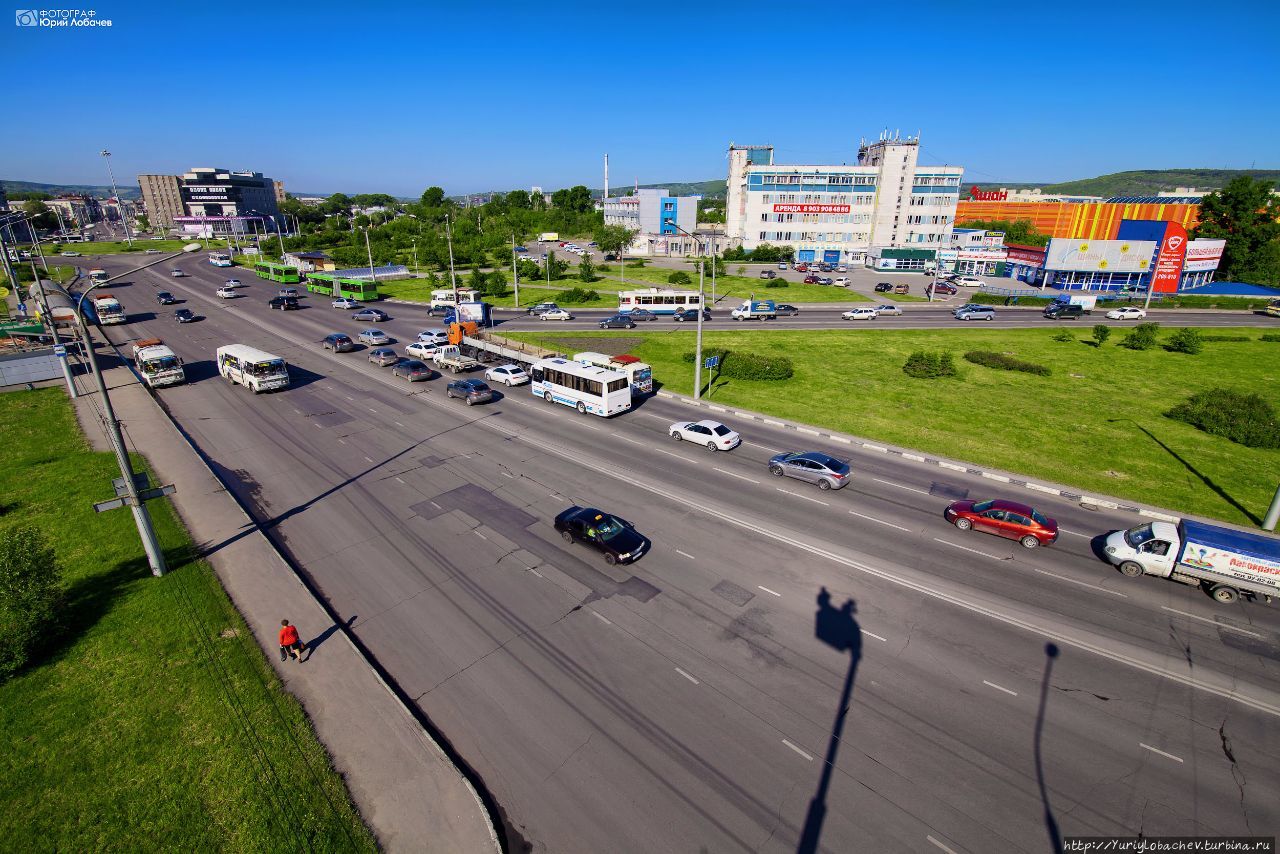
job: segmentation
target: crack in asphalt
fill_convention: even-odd
[[[1240,802],[1242,813],[1247,828],[1252,834],[1252,830],[1245,801],[1245,793],[1244,788],[1246,780],[1243,770],[1239,766],[1233,752],[1230,737],[1225,733],[1226,720],[1225,717],[1218,731],[1223,751],[1230,764],[1231,775],[1240,792]]]
[[[543,782],[545,782],[555,775],[579,752],[591,741],[594,733],[589,733],[586,739],[565,757],[547,776],[543,778]]]

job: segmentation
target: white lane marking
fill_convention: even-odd
[[[622,435],[618,435],[618,437],[625,441],[638,445],[644,445],[645,443],[641,441]]]
[[[1092,535],[1074,531],[1069,530],[1059,527],[1059,532],[1069,534],[1076,536],[1087,538],[1092,538]]]
[[[1179,757],[1143,743],[1140,743],[1140,747],[1144,748],[1150,751],[1180,763],[1184,763],[1183,759]]]
[[[544,576],[535,569],[530,568],[530,572],[536,576],[540,578],[544,578]]]
[[[938,840],[931,835],[927,835],[926,839],[935,846],[949,854],[956,854],[955,851]]]
[[[355,399],[349,396],[345,396],[348,401],[352,401]]]
[[[400,483],[403,484],[407,485],[405,481],[401,478],[397,476],[395,479]]]
[[[608,625],[612,625],[612,621],[609,620],[602,615],[597,612],[593,610],[589,612],[595,617],[601,621]],[[537,571],[531,570],[532,571],[536,572]]]
[[[377,410],[372,408],[369,408],[369,412],[377,414]]]
[[[942,467],[957,471],[966,472],[968,471],[967,467],[965,466],[947,462],[941,462],[937,463]]]
[[[868,631],[864,629],[860,629],[860,633],[884,642],[887,642],[887,638],[873,633]]]
[[[868,443],[861,443],[861,446],[865,449],[873,451],[882,452],[887,452],[889,450],[885,447],[872,444]]]
[[[678,667],[675,668],[677,674],[678,673],[691,682],[696,685],[700,684],[700,682],[690,674]]]
[[[399,427],[406,427],[401,422],[397,421],[393,421],[394,424]]]
[[[295,413],[301,415],[302,413],[303,412],[295,407],[294,409]]]
[[[439,504],[432,500],[429,503],[434,507],[437,509],[443,509]]]
[[[475,530],[474,533],[482,539],[486,540],[487,542],[488,538],[485,535],[478,530]]]
[[[1005,558],[981,551],[964,546],[935,537],[934,541],[963,550],[991,558],[997,560],[1005,560]]]
[[[812,761],[814,757],[786,739],[782,739],[782,743],[803,757],[807,760]]]
[[[652,448],[651,450],[668,455],[689,463],[700,464],[696,461],[677,453],[671,452],[656,448]]]
[[[980,474],[984,478],[1006,483],[1012,482],[1009,477],[989,472],[984,471]]]
[[[346,444],[345,440],[339,437],[337,441],[342,444]]]
[[[726,470],[716,467],[714,470],[739,479],[745,480],[759,485],[760,481]]]
[[[1025,488],[1050,494],[1055,495],[1059,495],[1061,490],[1029,482],[1025,484]]]
[[[995,689],[1006,693],[1013,696],[1018,696],[1017,692],[1008,689],[983,679],[983,684]]]
[[[551,497],[559,499],[561,497],[554,492],[550,492],[547,494]]]
[[[583,422],[579,422],[579,426],[583,427],[583,428],[595,431],[599,431],[600,428],[594,426]]]
[[[851,510],[847,511],[852,515],[890,527],[906,532],[909,532],[910,529],[874,517],[868,516]]]
[[[506,471],[502,471],[502,474],[507,477],[510,478],[514,479],[516,477],[510,473]]]
[[[1039,569],[1035,569],[1037,573],[1049,576],[1085,587],[1125,598],[1128,598],[1127,594],[1067,577],[1060,574]]]
[[[780,421],[769,419],[763,419],[764,423],[774,426],[780,427],[784,427],[787,425],[785,423]]]
[[[750,442],[744,441],[743,444],[763,449],[775,454],[783,452],[781,450],[754,442]]]
[[[827,437],[831,441],[838,442],[844,444],[853,444],[852,440],[839,436],[831,435]]]
[[[777,597],[781,597],[781,594],[768,588],[758,585],[758,589]]]
[[[888,485],[893,486],[926,495],[930,494],[928,491],[908,486],[890,481],[877,478],[872,478],[877,482]]]
[[[314,424],[312,425],[318,429],[322,429],[322,426],[318,423],[312,423]]]
[[[925,462],[925,457],[921,455],[912,454],[908,453],[903,453],[901,456],[906,459],[909,459],[914,461]]]
[[[800,427],[796,427],[797,432],[816,436],[821,435],[819,431],[810,428]]]
[[[696,559],[694,556],[676,548],[677,553],[686,557],[690,559]]]
[[[374,460],[366,455],[365,458],[368,462],[372,463],[375,461]]]
[[[822,501],[787,490],[777,486],[776,490],[796,497],[826,506],[830,506],[830,503]]]
[[[1259,633],[1225,624],[1212,619],[1171,608],[1161,605],[1161,609],[1186,617],[1212,624],[1216,627],[1252,636],[1261,639],[1265,639],[1264,635]]]

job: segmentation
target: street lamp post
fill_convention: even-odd
[[[446,229],[448,249],[450,273],[451,287],[453,291],[453,302],[456,309],[458,302],[458,297],[451,238],[451,228],[450,217],[446,213]]]
[[[120,216],[126,239],[128,245],[132,247],[132,240],[131,231],[128,225],[127,218],[117,190],[110,158],[111,158],[111,152],[104,149],[99,153],[106,159],[114,197],[116,202],[117,211]]]
[[[369,227],[364,227],[364,234],[366,243],[367,255],[369,261],[370,277],[371,281],[376,285],[377,280],[372,257],[369,236]]]
[[[701,381],[702,359],[702,333],[703,317],[705,309],[705,263],[701,260],[702,256],[701,244],[697,237],[679,226],[673,220],[665,220],[665,224],[669,225],[679,232],[688,236],[694,240],[695,253],[699,260],[699,297],[697,313],[697,324],[695,354],[695,377],[694,400],[700,400],[702,385]]]
[[[102,282],[93,284],[81,294],[76,304],[76,318],[82,332],[85,350],[98,392],[102,400],[104,419],[123,482],[122,503],[130,507],[153,575],[162,576],[166,571],[166,564],[146,507],[135,482],[132,467],[98,362],[83,311],[84,301],[92,291],[124,277],[199,249],[200,243],[189,243],[180,251],[112,277]]]
[[[513,271],[514,293],[514,307],[518,309],[520,304],[519,297],[518,258],[515,249],[515,236],[512,232],[512,261]]]

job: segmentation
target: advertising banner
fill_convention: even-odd
[[[1223,251],[1225,244],[1225,240],[1200,239],[1189,241],[1183,270],[1188,271],[1197,271],[1216,270],[1220,264]]]
[[[485,318],[484,302],[467,302],[458,304],[456,313],[458,322],[472,322],[483,325]]]
[[[1125,272],[1145,272],[1151,268],[1151,260],[1157,246],[1156,241],[1068,239],[1056,238],[1050,241],[1045,257],[1045,268],[1053,270]]]
[[[1042,266],[1045,260],[1045,251],[1036,249],[1027,249],[1015,247],[1007,247],[1007,259],[1011,262],[1026,265],[1032,265],[1038,267]]]
[[[846,214],[851,211],[851,206],[846,204],[773,204],[773,213],[807,213]]]
[[[1156,262],[1151,287],[1152,293],[1171,293],[1177,291],[1187,251],[1188,238],[1185,228],[1178,223],[1169,222]]]

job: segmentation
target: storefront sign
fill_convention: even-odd
[[[1225,240],[1217,240],[1202,239],[1189,241],[1183,271],[1199,271],[1216,270],[1220,264],[1223,251],[1225,244]]]
[[[1158,244],[1149,240],[1094,240],[1075,238],[1055,238],[1050,241],[1045,254],[1045,268],[1051,270],[1077,271],[1132,272],[1144,272],[1151,268],[1151,261]]]
[[[1187,234],[1184,227],[1174,222],[1169,222],[1156,260],[1151,288],[1152,292],[1161,293],[1168,293],[1177,291],[1187,251]]]
[[[1010,246],[1006,247],[1007,257],[1010,262],[1025,265],[1040,267],[1044,264],[1045,258],[1045,254],[1044,250],[1018,248]]]
[[[977,201],[1005,201],[1008,197],[1008,192],[996,190],[990,191],[984,191],[976,186],[972,186],[969,192],[972,200]]]
[[[831,204],[773,204],[774,213],[831,214],[845,214],[851,211],[851,205]]]

